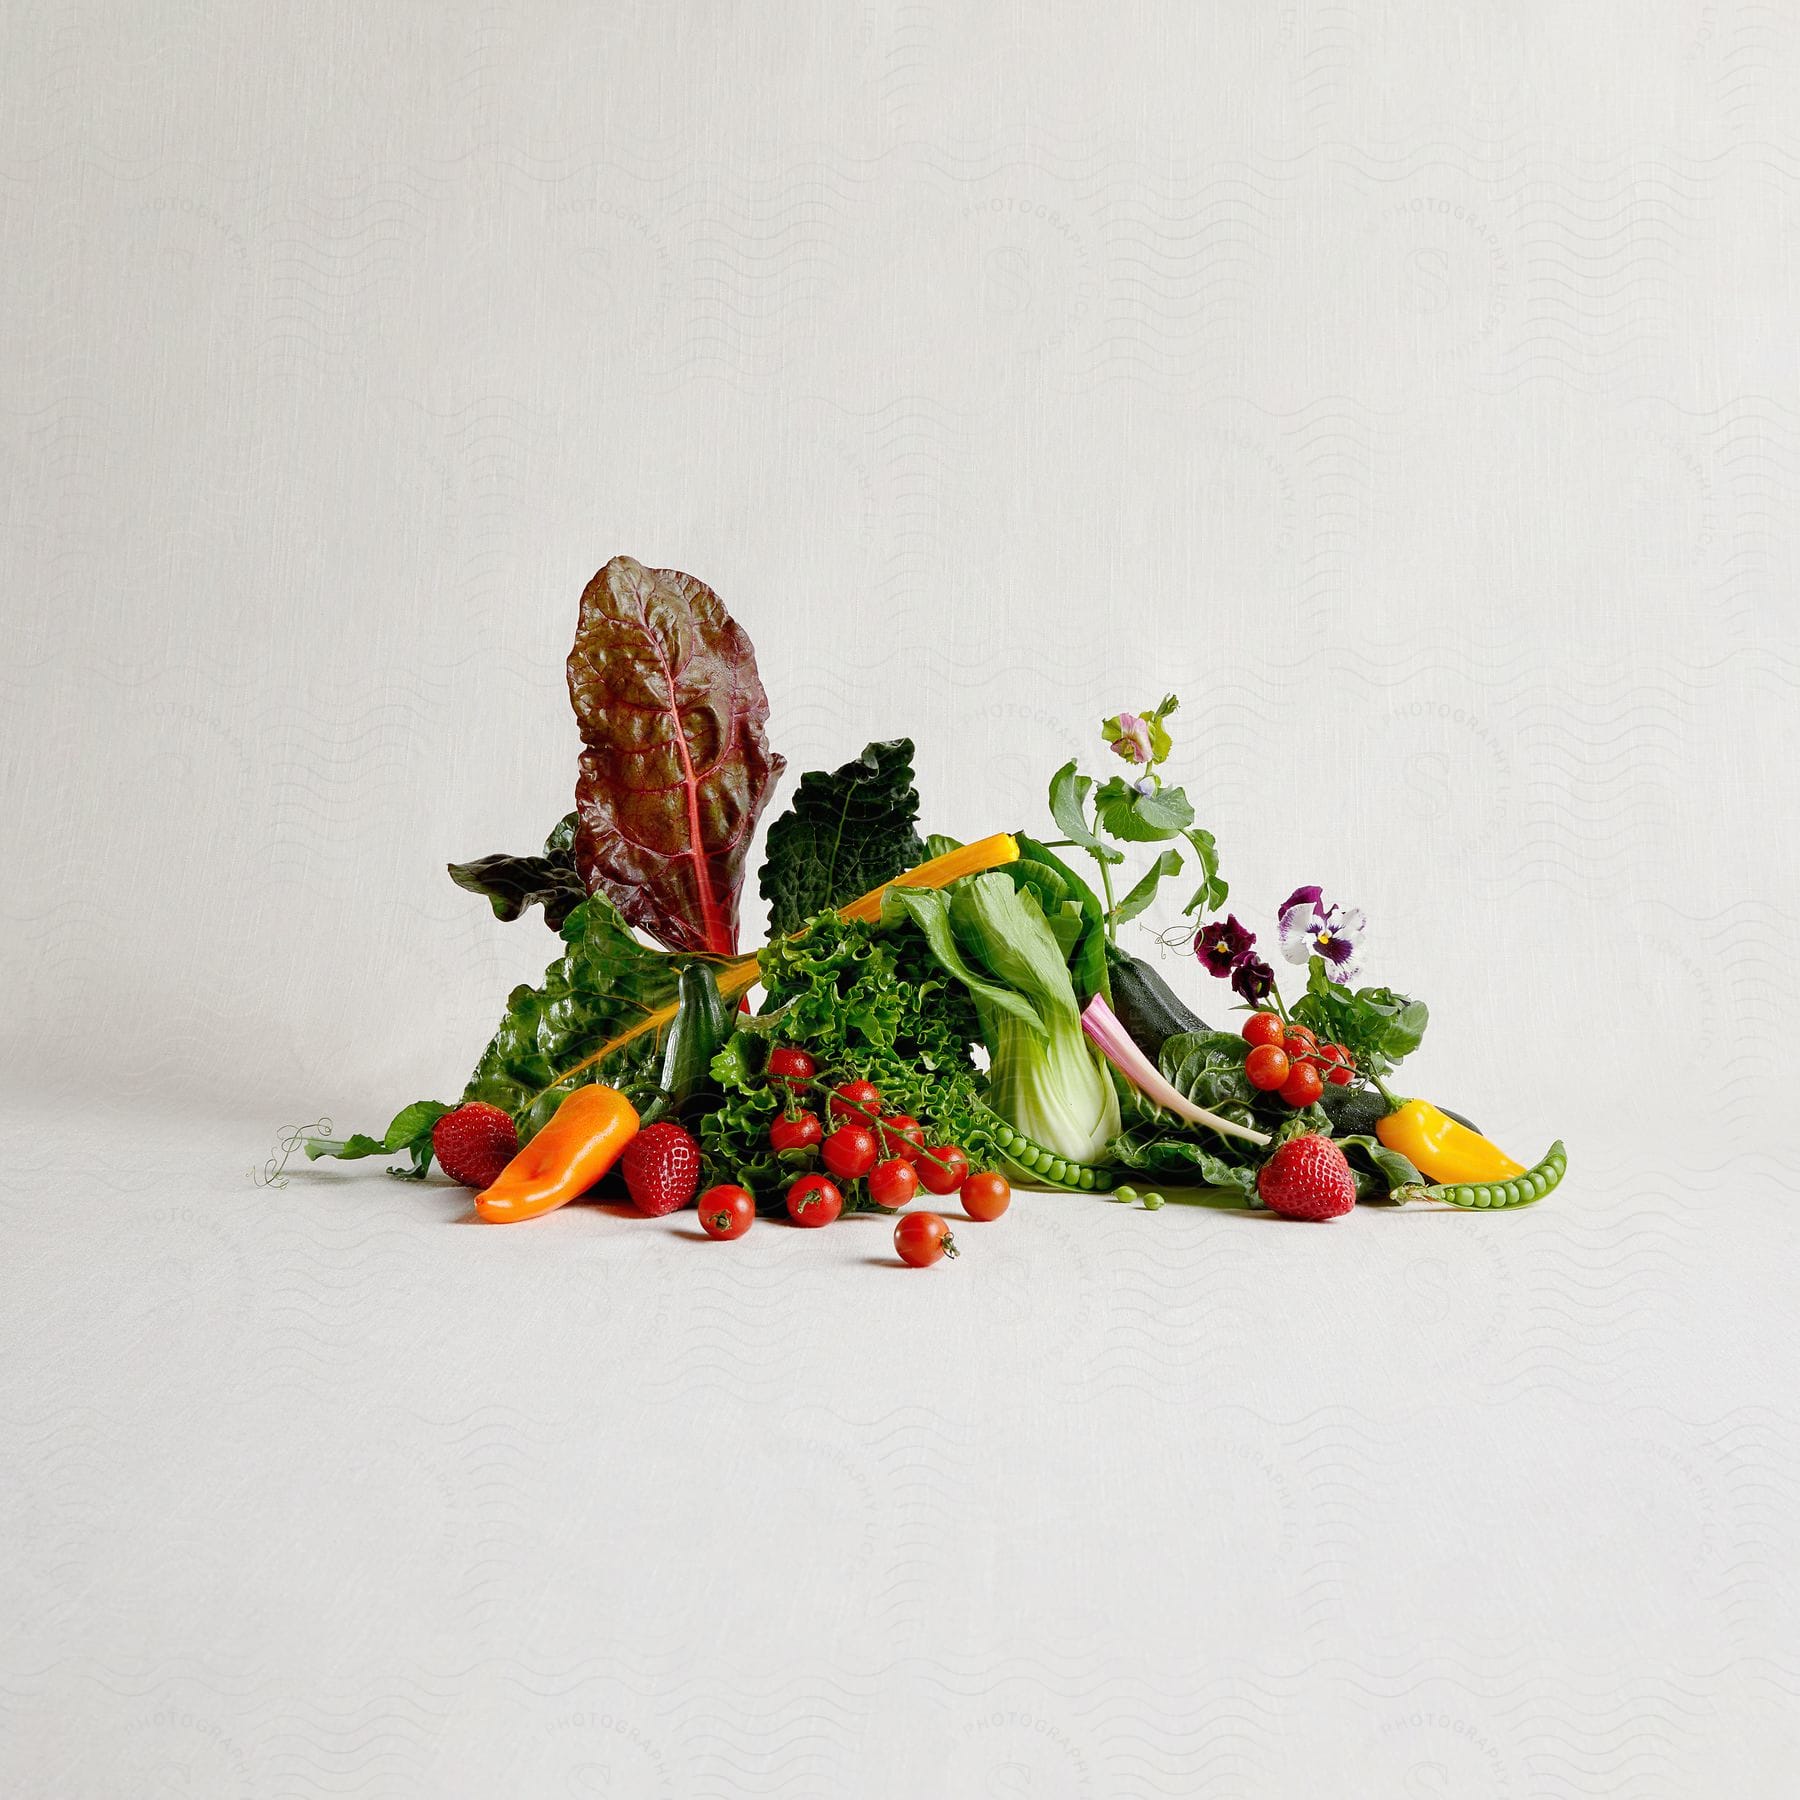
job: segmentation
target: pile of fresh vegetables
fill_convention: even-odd
[[[1381,986],[1353,986],[1365,921],[1309,886],[1277,909],[1280,954],[1306,975],[1290,1005],[1250,931],[1230,914],[1216,846],[1181,788],[1165,781],[1176,699],[1104,722],[1098,741],[1119,764],[1103,781],[1069,763],[1050,778],[1046,836],[1014,830],[968,844],[920,834],[909,741],[876,742],[835,770],[806,773],[768,832],[758,887],[770,906],[769,941],[750,956],[738,948],[738,905],[751,839],[785,765],[767,744],[768,705],[749,640],[705,584],[617,556],[586,587],[567,673],[583,741],[574,805],[536,852],[451,865],[450,877],[510,922],[539,906],[561,943],[540,984],[516,987],[457,1104],[413,1102],[378,1137],[307,1138],[308,1156],[406,1155],[417,1179],[436,1161],[472,1188],[484,1220],[522,1221],[586,1193],[616,1191],[654,1215],[694,1203],[710,1236],[739,1237],[759,1213],[814,1227],[854,1212],[897,1213],[921,1193],[958,1197],[969,1218],[998,1218],[1014,1184],[1140,1199],[1127,1177],[1308,1219],[1343,1215],[1359,1200],[1505,1208],[1542,1198],[1564,1173],[1560,1142],[1531,1169],[1511,1160],[1459,1116],[1394,1092],[1395,1071],[1426,1031],[1425,1003]],[[1186,866],[1199,877],[1173,934],[1242,1004],[1239,1029],[1213,1029],[1119,938]],[[956,1252],[940,1220],[920,1212],[898,1221],[898,1253],[921,1265]]]

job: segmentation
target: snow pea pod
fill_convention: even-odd
[[[1432,1187],[1429,1191],[1431,1197],[1465,1208],[1500,1209],[1529,1204],[1544,1197],[1559,1184],[1566,1170],[1566,1150],[1559,1139],[1535,1166],[1513,1179],[1476,1184],[1455,1184]]]

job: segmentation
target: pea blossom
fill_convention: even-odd
[[[1296,888],[1279,910],[1278,923],[1283,955],[1291,962],[1304,965],[1313,954],[1322,957],[1328,978],[1341,985],[1357,972],[1359,951],[1367,920],[1361,910],[1327,904],[1318,885]]]
[[[1213,976],[1223,978],[1232,975],[1239,965],[1250,959],[1256,937],[1231,914],[1225,919],[1205,926],[1197,932],[1194,942],[1195,954]]]
[[[1140,716],[1125,711],[1107,722],[1102,730],[1115,754],[1130,763],[1148,765],[1153,761],[1153,753],[1150,724]]]

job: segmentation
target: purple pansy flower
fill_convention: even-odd
[[[1232,972],[1232,987],[1239,997],[1252,1006],[1258,1006],[1274,992],[1274,972],[1268,963],[1254,956],[1246,956]]]
[[[1117,726],[1117,736],[1111,738],[1111,747],[1115,754],[1133,764],[1149,764],[1153,758],[1150,725],[1140,716],[1126,712],[1119,715],[1110,723]]]
[[[1227,977],[1250,956],[1256,937],[1231,914],[1225,919],[1203,927],[1196,935],[1194,943],[1195,954],[1212,975],[1221,978]]]
[[[1279,910],[1278,922],[1283,954],[1289,961],[1304,965],[1313,954],[1321,957],[1330,980],[1342,984],[1356,974],[1361,939],[1367,923],[1361,909],[1345,909],[1327,903],[1319,886],[1298,887]]]

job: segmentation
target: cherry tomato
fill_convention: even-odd
[[[840,1125],[824,1139],[821,1155],[826,1168],[834,1175],[842,1179],[853,1179],[868,1173],[878,1158],[878,1149],[874,1135],[866,1126],[851,1124]]]
[[[725,1184],[712,1187],[701,1194],[697,1203],[700,1221],[707,1235],[715,1239],[728,1240],[742,1237],[749,1229],[755,1218],[755,1203],[749,1192],[739,1186]]]
[[[1293,1065],[1287,1078],[1280,1088],[1280,1097],[1292,1107],[1303,1108],[1316,1102],[1322,1094],[1324,1085],[1317,1068],[1311,1062],[1298,1062]]]
[[[928,1213],[913,1213],[902,1216],[896,1223],[894,1238],[896,1250],[902,1261],[913,1267],[928,1267],[947,1255],[953,1257],[958,1254],[954,1241],[944,1220],[937,1215]]]
[[[816,1113],[805,1111],[794,1116],[777,1118],[771,1125],[769,1135],[771,1147],[778,1152],[808,1148],[820,1142],[822,1135],[822,1127]]]
[[[862,1124],[871,1122],[880,1113],[881,1099],[878,1088],[865,1080],[856,1080],[839,1086],[830,1100],[828,1110],[834,1121]]]
[[[1258,1045],[1249,1052],[1245,1064],[1246,1077],[1254,1088],[1265,1091],[1279,1090],[1290,1075],[1290,1059],[1285,1050],[1271,1042]]]
[[[767,1072],[771,1078],[783,1079],[796,1090],[803,1088],[817,1073],[816,1060],[806,1051],[789,1047],[778,1047],[770,1052],[767,1063]]]
[[[1280,1046],[1283,1034],[1283,1023],[1277,1014],[1266,1012],[1250,1014],[1242,1026],[1242,1037],[1253,1046],[1273,1045]]]
[[[1317,1053],[1317,1041],[1315,1035],[1303,1025],[1289,1025],[1284,1028],[1282,1044],[1293,1062],[1309,1059]]]
[[[878,1130],[883,1154],[912,1160],[917,1157],[924,1144],[924,1129],[914,1117],[904,1114],[892,1114],[881,1121]]]
[[[1000,1217],[1009,1207],[1011,1196],[1010,1185],[1002,1175],[992,1172],[978,1172],[968,1176],[960,1191],[961,1205],[970,1218],[982,1222],[990,1222]]]
[[[1328,1083],[1341,1086],[1349,1085],[1353,1079],[1355,1070],[1355,1061],[1344,1045],[1333,1043],[1321,1047],[1320,1057]]]
[[[896,1156],[877,1163],[869,1174],[868,1181],[870,1197],[876,1205],[890,1211],[899,1210],[915,1198],[918,1190],[918,1176],[913,1164],[903,1157]]]
[[[821,1175],[812,1174],[801,1177],[789,1187],[786,1197],[787,1212],[795,1224],[816,1229],[839,1219],[843,1204],[841,1192],[833,1183]]]
[[[917,1160],[916,1165],[922,1185],[932,1194],[945,1195],[958,1191],[969,1174],[968,1158],[961,1148],[953,1145],[927,1146]]]

